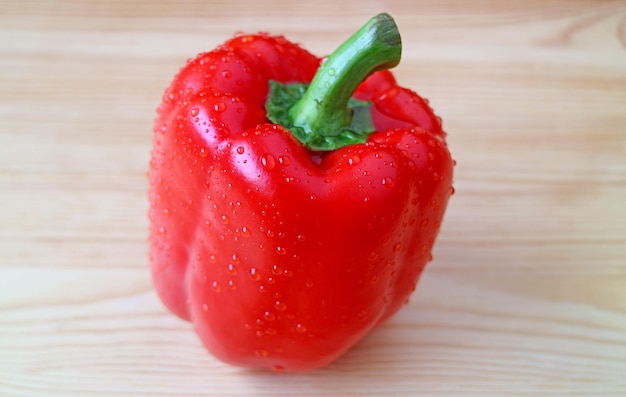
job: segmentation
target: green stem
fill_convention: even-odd
[[[307,132],[324,136],[336,136],[345,128],[351,124],[353,111],[348,106],[348,102],[359,84],[373,72],[394,67],[399,63],[401,55],[401,40],[397,26],[391,16],[385,13],[381,13],[369,21],[330,55],[320,67],[313,80],[302,97],[289,110],[289,118],[294,126],[302,128]]]

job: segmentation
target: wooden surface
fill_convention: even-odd
[[[237,2],[69,1],[5,1],[0,2],[0,396],[366,396],[626,396],[626,1],[388,1]],[[309,374],[278,374],[240,370],[219,363],[205,352],[189,325],[166,312],[152,289],[147,260],[147,174],[153,117],[164,88],[185,60],[222,42],[238,31],[282,33],[319,55],[328,53],[367,19],[383,9],[395,16],[403,35],[404,57],[396,72],[399,81],[427,96],[444,121],[456,167],[455,192],[431,262],[408,306],[333,365]]]

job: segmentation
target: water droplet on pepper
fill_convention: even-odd
[[[214,105],[214,110],[219,113],[220,113],[226,110],[226,104],[223,102],[219,102]]]
[[[361,158],[357,155],[355,155],[348,159],[348,164],[352,165],[356,165],[360,163],[361,162]]]
[[[274,169],[276,165],[276,161],[273,155],[269,154],[264,154],[260,159],[262,167],[267,170],[272,170]]]
[[[291,160],[288,156],[284,155],[280,156],[279,156],[278,160],[280,164],[286,166],[290,164],[291,164]]]
[[[227,265],[228,271],[231,275],[236,276],[238,274],[238,270],[236,266],[234,264],[230,263],[229,262],[228,267]]]
[[[384,178],[383,177],[382,183],[384,186],[389,188],[393,187],[394,182],[392,178],[388,176]]]
[[[249,272],[251,278],[256,281],[260,280],[261,276],[259,272],[256,268],[252,267]]]

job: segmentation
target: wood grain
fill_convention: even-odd
[[[5,1],[0,4],[0,396],[265,396],[288,395],[317,396],[621,396],[626,395],[626,2],[622,1],[362,1],[181,2],[64,0],[55,2]],[[222,42],[237,31],[281,33],[318,54],[328,53],[365,20],[384,9],[396,17],[403,35],[404,55],[396,74],[400,82],[427,96],[443,119],[457,163],[453,196],[434,256],[408,306],[332,366],[307,374],[279,374],[242,370],[219,363],[204,351],[189,325],[166,312],[153,292],[147,264],[147,169],[154,112],[166,85],[185,60]]]

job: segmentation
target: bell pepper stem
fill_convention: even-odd
[[[322,64],[301,99],[293,105],[289,111],[289,117],[294,125],[308,131],[324,136],[333,136],[338,134],[351,123],[353,111],[348,107],[348,102],[360,83],[375,71],[392,68],[400,62],[402,45],[398,28],[390,14],[381,13],[369,21],[335,50]]]

